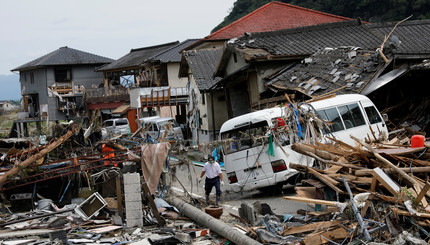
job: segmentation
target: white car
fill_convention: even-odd
[[[105,137],[111,135],[127,135],[131,133],[129,123],[127,118],[112,118],[114,119],[109,119],[104,121],[102,125],[102,136]]]
[[[169,141],[184,140],[184,137],[182,133],[182,130],[174,118],[168,117],[164,117],[155,116],[151,117],[148,117],[139,119],[140,123],[143,128],[146,128],[146,134],[150,135],[150,137],[156,140],[158,140],[161,138],[165,131],[165,125],[169,124],[170,123],[173,129],[166,137]]]

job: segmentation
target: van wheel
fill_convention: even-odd
[[[287,180],[288,184],[290,184],[294,186],[297,186],[295,185],[300,184],[303,179],[304,175],[303,177],[303,174],[299,173],[291,177]]]
[[[278,195],[283,193],[283,189],[284,183],[278,183],[272,186],[264,187],[259,189],[261,192],[271,196]]]

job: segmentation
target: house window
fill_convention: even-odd
[[[203,94],[205,93],[201,94],[202,98],[202,105],[205,105],[205,94]]]
[[[72,80],[71,73],[71,68],[67,68],[61,67],[63,68],[55,68],[55,81],[58,82],[70,82]]]
[[[34,84],[34,72],[30,72],[30,83],[33,84]]]
[[[233,57],[234,63],[237,63],[237,54],[235,53],[233,53]]]

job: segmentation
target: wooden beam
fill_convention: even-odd
[[[310,245],[324,244],[330,242],[327,239],[333,240],[332,241],[346,238],[350,233],[348,230],[343,227],[338,228],[333,230],[320,233],[313,233],[305,237],[303,241],[305,245],[309,244]]]
[[[397,197],[398,193],[399,195],[400,189],[399,185],[395,182],[378,167],[373,169],[373,175],[386,189],[390,191],[390,193]]]
[[[66,134],[62,136],[57,140],[53,142],[44,148],[39,152],[23,161],[22,163],[16,164],[8,171],[4,174],[0,176],[0,185],[7,181],[8,177],[12,177],[16,175],[20,172],[20,170],[27,167],[38,160],[39,159],[43,157],[54,149],[60,145],[72,136],[77,132],[77,128],[73,128],[73,130],[69,130]]]
[[[430,183],[428,182],[426,182],[425,186],[422,188],[418,194],[418,195],[415,200],[416,205],[417,204],[419,203],[423,200],[425,200],[424,195],[425,197],[426,193],[430,190]],[[424,209],[428,204],[427,201],[424,204],[423,202]],[[427,205],[425,204],[427,203]]]
[[[288,196],[284,196],[284,199],[287,200],[301,202],[311,203],[324,205],[331,206],[335,206],[337,207],[339,203],[334,201],[330,201],[317,199],[307,198],[302,197]]]
[[[322,229],[326,229],[330,227],[338,225],[340,222],[339,220],[336,220],[332,221],[327,221],[317,222],[309,224],[297,226],[292,226],[285,229],[284,230],[282,233],[283,236],[289,235],[298,234],[306,232],[321,230]]]

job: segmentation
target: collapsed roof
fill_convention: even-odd
[[[98,68],[97,71],[105,72],[122,70],[127,69],[133,69],[141,67],[146,60],[180,43],[177,40],[176,42],[172,42],[164,44],[136,49],[132,49],[129,53],[115,61],[107,65]]]
[[[209,90],[212,86],[221,80],[221,77],[215,77],[213,76],[217,63],[222,52],[222,49],[205,49],[201,50],[195,50],[187,51],[183,52],[183,56],[181,64],[180,75],[182,77],[186,77],[188,74],[188,67],[192,73],[198,87],[202,91]]]

